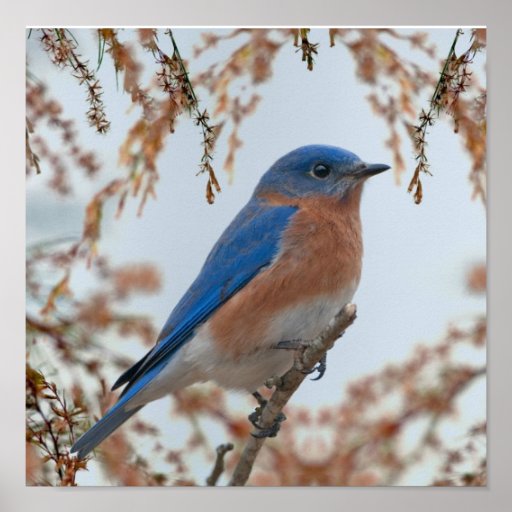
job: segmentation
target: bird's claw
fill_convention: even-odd
[[[324,375],[326,371],[327,367],[327,358],[326,354],[324,354],[317,365],[311,369],[309,370],[303,370],[302,373],[306,374],[310,374],[318,371],[318,375],[314,378],[310,380],[316,381],[320,380]]]
[[[262,427],[256,423],[252,423],[258,430],[258,432],[252,432],[251,435],[256,438],[276,437],[280,429],[281,423],[287,419],[284,413],[280,412],[276,417],[273,424],[269,427]]]
[[[250,413],[248,417],[249,420],[253,426],[259,429],[261,428],[258,423],[261,417],[264,407],[264,405],[255,408],[254,412]]]
[[[308,347],[310,342],[299,339],[292,340],[287,340],[279,342],[274,348],[276,349],[293,350],[303,350]],[[315,372],[319,372],[317,376],[310,380],[316,381],[320,380],[324,375],[326,371],[327,367],[326,362],[326,355],[325,353],[317,365],[313,368],[309,370],[301,370],[303,374],[310,374]]]
[[[249,420],[254,427],[259,428],[258,422],[261,417],[263,410],[267,403],[267,401],[258,391],[254,391],[253,395],[257,400],[259,405],[255,409],[248,417]]]
[[[261,418],[264,409],[268,402],[257,390],[253,394],[259,405],[255,409],[248,417],[251,424],[259,431],[251,434],[254,438],[276,437],[276,436],[280,429],[280,424],[287,418],[281,411],[276,417],[273,424],[269,427],[263,427],[258,423]]]

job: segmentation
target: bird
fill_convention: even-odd
[[[386,164],[368,164],[352,152],[335,146],[315,144],[299,147],[281,157],[264,173],[247,203],[234,218],[213,247],[197,277],[171,312],[153,348],[140,360],[119,377],[111,389],[124,387],[117,401],[104,416],[75,442],[70,452],[82,459],[115,430],[148,403],[199,382],[213,381],[223,388],[246,391],[260,397],[257,390],[270,378],[283,375],[293,364],[293,351],[275,349],[279,343],[294,340],[308,341],[315,338],[343,306],[351,301],[360,281],[363,249],[360,213],[360,204],[363,186],[367,179],[389,169]]]

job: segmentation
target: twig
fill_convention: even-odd
[[[392,470],[382,485],[389,486],[396,485],[397,480],[402,476],[406,469],[416,462],[420,461],[424,454],[431,445],[430,440],[434,437],[438,424],[443,418],[443,411],[437,411],[432,415],[424,432],[416,446],[404,459],[404,463],[398,466]],[[461,395],[469,386],[473,384],[475,380],[482,376],[486,376],[487,368],[485,367],[474,368],[466,380],[461,383],[453,393],[452,399]]]
[[[354,321],[356,317],[356,306],[349,303],[335,316],[321,334],[305,347],[293,366],[279,381],[273,394],[263,409],[259,423],[262,428],[270,428],[280,413],[307,375],[333,345],[334,343]],[[235,469],[229,485],[234,486],[241,486],[245,485],[250,475],[257,456],[266,439],[251,436],[246,445]]]
[[[218,446],[216,450],[216,459],[214,467],[210,475],[206,480],[206,484],[209,486],[215,486],[217,482],[224,470],[225,466],[224,462],[224,458],[227,452],[233,450],[234,446],[232,443],[226,443]]]
[[[309,28],[302,28],[294,30],[294,46],[299,47],[295,52],[302,51],[302,61],[307,63],[307,68],[309,71],[313,71],[314,61],[313,55],[318,55],[317,49],[319,45],[318,43],[311,43],[308,38],[310,30]],[[300,38],[300,46],[299,43],[299,36]]]
[[[473,32],[471,45],[463,54],[457,57],[455,51],[458,39],[464,32],[459,28],[456,33],[430,102],[429,110],[422,109],[419,118],[419,124],[412,127],[411,131],[416,153],[417,165],[408,188],[409,193],[414,192],[414,202],[420,205],[423,195],[422,185],[420,177],[421,173],[430,174],[428,160],[426,154],[426,139],[428,127],[433,126],[442,111],[453,117],[454,123],[454,130],[457,134],[459,127],[459,97],[468,87],[472,74],[468,69],[469,64],[473,62],[476,52],[481,48],[481,44],[476,39],[475,33]]]
[[[177,61],[179,68],[179,74],[176,78],[182,89],[187,99],[187,107],[197,126],[201,126],[203,141],[203,154],[201,160],[199,173],[206,173],[208,177],[206,188],[206,198],[209,204],[213,204],[215,197],[215,192],[220,193],[221,189],[211,163],[213,159],[213,151],[216,140],[216,127],[210,124],[210,117],[206,109],[202,113],[199,108],[199,101],[192,84],[189,78],[189,74],[183,60],[171,29],[167,29],[166,33],[170,37],[173,49],[173,58]]]
[[[39,165],[40,160],[39,156],[33,151],[30,142],[30,134],[34,132],[32,124],[26,116],[26,135],[25,139],[26,143],[26,159],[29,166],[35,169],[37,175],[41,173],[40,163]]]
[[[419,116],[420,125],[414,126],[414,132],[413,139],[417,153],[416,158],[418,162],[407,191],[410,193],[414,190],[414,199],[416,204],[420,204],[423,196],[422,187],[420,176],[420,172],[430,174],[428,170],[429,166],[425,152],[426,142],[427,128],[433,125],[440,113],[442,96],[446,93],[441,90],[446,89],[447,79],[447,70],[455,54],[455,49],[459,36],[463,33],[459,28],[456,33],[434,91],[430,101],[430,107],[427,113],[424,109]]]
[[[110,129],[110,123],[107,119],[105,111],[105,107],[102,98],[103,90],[93,70],[89,69],[87,61],[83,61],[81,55],[77,53],[78,45],[74,37],[69,30],[60,28],[46,29],[41,29],[42,35],[40,39],[44,49],[50,56],[53,63],[59,67],[68,67],[72,69],[72,76],[77,79],[80,85],[84,85],[87,92],[87,101],[89,108],[86,114],[90,125],[96,128],[96,132],[105,133]]]

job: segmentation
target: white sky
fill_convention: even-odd
[[[259,178],[278,157],[301,145],[316,143],[337,145],[354,152],[366,161],[392,164],[392,153],[383,145],[388,133],[385,122],[373,114],[364,97],[371,91],[356,79],[352,59],[340,45],[330,48],[326,29],[313,29],[309,40],[321,43],[313,72],[308,72],[291,44],[281,51],[275,63],[273,77],[257,91],[263,98],[255,114],[246,120],[240,134],[245,144],[237,154],[235,175],[231,185],[221,169],[226,147],[225,138],[219,141],[215,162],[223,190],[212,207],[204,201],[204,177],[195,177],[201,150],[199,129],[183,117],[158,161],[160,174],[156,201],[149,200],[142,217],[135,216],[138,201],[130,201],[121,220],[113,219],[115,204],[105,210],[100,250],[108,254],[114,264],[147,260],[156,264],[164,277],[161,294],[132,302],[139,312],[151,315],[160,327],[170,312],[195,277],[212,245],[239,209],[245,204]],[[430,131],[428,153],[434,178],[424,178],[425,196],[422,206],[416,206],[405,189],[414,167],[414,158],[406,140],[407,171],[399,188],[390,171],[367,182],[362,204],[365,251],[362,280],[355,298],[359,311],[357,322],[329,354],[327,375],[319,382],[303,384],[292,401],[312,408],[339,401],[345,385],[354,379],[382,368],[386,363],[404,361],[417,343],[432,344],[442,337],[450,321],[464,319],[485,309],[484,298],[467,295],[464,276],[472,264],[486,260],[486,230],[484,208],[479,201],[470,201],[469,160],[447,122],[440,122]],[[27,243],[81,234],[84,206],[91,193],[124,170],[117,167],[117,150],[137,112],[126,115],[131,100],[116,89],[113,67],[107,54],[98,74],[105,88],[104,99],[113,130],[104,138],[86,126],[84,93],[67,73],[55,70],[33,36],[28,42],[29,69],[36,77],[51,84],[50,93],[64,105],[64,116],[79,122],[83,144],[95,149],[104,165],[100,176],[92,182],[78,178],[76,195],[65,200],[54,197],[45,186],[45,175],[27,180]],[[468,425],[485,415],[485,388],[483,382],[468,391],[458,420]],[[169,422],[167,398],[147,407],[144,412],[169,436],[180,437],[179,429]],[[192,45],[199,41],[200,29],[176,29],[174,33],[184,59],[192,56]],[[73,30],[83,54],[96,58],[97,47],[90,30]],[[427,29],[443,56],[451,45],[455,29]],[[86,270],[74,273],[72,287],[80,293],[92,287]],[[203,69],[220,55],[214,53],[190,64],[192,72]],[[413,473],[404,484],[428,483],[428,469]],[[91,471],[79,477],[81,483],[101,483],[93,464]],[[402,55],[413,56],[419,64],[434,69],[428,60],[404,46]],[[125,345],[133,358],[144,355],[146,349],[134,343]],[[213,99],[200,89],[201,105],[213,111]],[[484,84],[483,65],[480,59],[475,66],[476,76]],[[225,440],[220,433],[213,432],[212,446]],[[447,435],[460,436],[464,429],[446,429]],[[428,93],[423,102],[418,108],[428,105]],[[210,468],[197,468],[205,476]]]

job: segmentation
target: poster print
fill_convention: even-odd
[[[486,134],[485,29],[479,28],[35,28],[27,30],[27,485],[149,485],[356,486],[419,485],[486,486],[485,313],[485,138]]]

